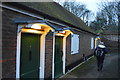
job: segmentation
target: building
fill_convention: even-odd
[[[10,3],[4,2],[1,7],[2,7],[2,62],[2,77],[5,78],[57,78],[66,73],[67,71],[71,69],[77,65],[82,61],[84,57],[88,57],[92,55],[95,47],[94,46],[95,38],[97,35],[87,26],[85,24],[82,20],[73,14],[68,11],[58,4],[54,2],[45,2],[40,3],[28,2],[8,2]]]
[[[111,27],[107,27],[110,29],[105,30],[102,34],[101,40],[103,41],[108,48],[108,49],[110,53],[113,52],[119,51],[118,50],[118,42],[119,38],[118,27],[113,26],[109,26]]]

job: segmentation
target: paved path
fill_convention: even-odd
[[[96,60],[96,58],[94,57],[87,61],[83,64],[67,74],[61,77],[62,78],[118,78],[118,53],[114,53],[110,54],[107,54],[105,58],[103,70],[102,72],[97,71]]]

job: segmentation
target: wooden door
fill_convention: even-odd
[[[34,34],[22,33],[21,36],[21,47],[20,62],[20,78],[39,78],[39,73],[40,59],[40,35]]]
[[[56,78],[62,75],[63,73],[63,59],[62,61],[63,53],[63,37],[57,36],[55,38],[55,52],[54,57],[55,55],[54,62],[54,77]]]

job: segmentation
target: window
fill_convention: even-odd
[[[73,36],[72,34],[71,41],[71,54],[74,54],[79,53],[79,35],[75,34]]]
[[[92,36],[91,41],[91,49],[95,48],[94,47],[94,38]]]

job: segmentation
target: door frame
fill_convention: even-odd
[[[52,79],[54,80],[54,73],[55,75],[54,70],[55,65],[54,64],[55,61],[54,60],[55,56],[54,58],[55,52],[55,37],[58,36],[63,36],[63,50],[62,48],[63,52],[63,57],[62,55],[63,59],[62,57],[63,61],[63,76],[65,74],[65,70],[66,56],[66,38],[69,36],[67,35],[74,34],[69,30],[64,30],[65,34],[61,35],[56,35],[60,32],[54,32],[53,37],[53,52],[52,65]]]
[[[17,50],[16,63],[16,78],[20,78],[20,66],[21,68],[20,64],[21,65],[20,63],[21,59],[20,61],[21,57],[20,59],[21,54],[20,56],[21,50],[21,34],[24,33],[24,32],[19,32],[17,36]],[[40,54],[39,52],[40,56],[40,62],[39,71],[40,69],[39,74],[39,78],[45,77],[44,76],[44,67],[43,63],[44,65],[44,60],[45,54],[41,55],[43,52],[44,54],[44,50],[41,49],[44,49],[45,46],[44,45],[45,41],[43,36],[43,38],[41,38],[42,36],[41,34],[40,39]],[[29,32],[25,32],[26,33],[30,34],[29,33]],[[35,33],[34,32],[34,34],[35,34]],[[42,39],[43,39],[43,40],[42,41]],[[43,44],[42,45],[42,43],[43,43]],[[44,47],[41,47],[42,46]],[[42,50],[42,51],[41,52],[41,50]],[[42,58],[41,59],[41,57],[42,57]],[[43,65],[43,66],[42,67],[42,65]]]
[[[94,42],[95,44],[95,48],[96,48],[98,44],[97,44],[100,39],[100,37],[96,37]]]
[[[40,69],[39,74],[39,78],[44,78],[44,74],[45,64],[45,38],[47,34],[50,30],[51,30],[53,29],[49,26],[41,24],[44,28],[45,26],[44,31],[32,30],[32,29],[21,28],[21,24],[19,27],[18,25],[18,31],[20,28],[20,30],[17,34],[17,42],[16,55],[16,78],[20,78],[20,55],[21,51],[20,53],[21,47],[21,35],[22,33],[26,33],[30,34],[28,33],[37,34],[41,34],[40,39],[40,64],[39,71]],[[30,31],[31,30],[31,33]]]

